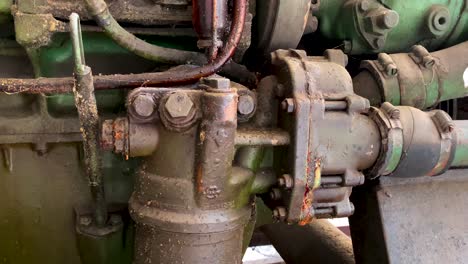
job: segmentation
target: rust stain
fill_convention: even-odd
[[[308,166],[307,171],[307,175],[305,191],[302,203],[301,209],[301,213],[299,225],[302,226],[309,224],[313,219],[313,218],[310,212],[313,204],[313,200],[314,190],[320,187],[321,177],[321,158],[316,158],[314,161],[314,174],[313,172],[314,178],[313,184],[314,185],[310,186],[310,181],[308,180],[310,169]],[[308,156],[308,162],[311,158],[311,157],[310,152]]]

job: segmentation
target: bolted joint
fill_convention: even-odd
[[[282,222],[286,220],[287,216],[287,212],[286,208],[282,207],[276,207],[273,211],[273,218],[274,220]]]
[[[377,25],[381,27],[383,29],[391,29],[395,27],[399,24],[399,14],[396,12],[392,10],[384,9],[386,10],[382,10],[377,16],[376,19]]]
[[[433,119],[436,124],[440,129],[442,133],[450,133],[454,131],[455,127],[455,126],[452,120],[449,115],[445,112],[440,110],[435,110],[434,113]]]
[[[165,108],[168,114],[173,118],[180,118],[187,117],[190,113],[194,106],[193,102],[187,94],[183,92],[176,92],[174,93],[169,95],[169,96],[165,104]]]
[[[434,57],[431,55],[427,49],[420,45],[414,45],[411,49],[410,56],[413,60],[416,63],[421,65],[426,68],[430,69],[434,66],[436,62]]]
[[[132,107],[134,111],[138,116],[143,118],[147,118],[153,115],[155,111],[156,107],[156,105],[152,96],[148,94],[137,94],[132,101]]]
[[[294,100],[293,98],[285,98],[281,104],[281,106],[282,110],[288,113],[293,113],[295,109],[295,105]]]

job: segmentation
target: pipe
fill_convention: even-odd
[[[452,162],[452,167],[468,167],[468,122],[464,120],[460,121],[453,121],[457,140],[457,144],[454,158]]]
[[[114,89],[123,88],[132,88],[144,86],[164,86],[179,85],[196,82],[201,78],[215,73],[221,69],[229,60],[232,57],[241,38],[244,26],[247,7],[246,0],[236,0],[235,2],[232,26],[230,35],[226,44],[223,48],[220,55],[210,64],[200,67],[187,69],[176,71],[171,71],[124,75],[112,75],[96,76],[94,79],[94,85],[96,90]],[[33,94],[44,93],[71,93],[74,85],[74,78],[40,78],[38,79],[0,79],[0,92],[11,93],[29,93]],[[97,3],[102,2],[98,0],[87,0]]]
[[[93,79],[91,68],[85,65],[85,63],[79,17],[75,12],[70,17],[70,34],[72,39],[75,63],[75,73],[76,83],[74,91],[75,104],[78,112],[83,140],[84,159],[86,174],[88,178],[94,209],[94,222],[99,227],[105,226],[108,218],[102,176],[100,154],[99,147],[100,143],[99,136],[100,126],[96,100],[94,92]]]
[[[205,59],[200,53],[167,48],[153,45],[146,42],[140,39],[120,26],[110,13],[107,4],[102,0],[87,0],[85,1],[89,11],[94,18],[97,24],[105,30],[106,34],[122,47],[139,56],[149,60],[164,62],[165,63],[184,64],[188,62],[200,63]]]
[[[326,220],[321,220],[315,219],[307,226],[290,225],[282,223],[271,224],[262,226],[261,229],[269,239],[286,263],[294,264],[305,263],[351,264],[355,263],[351,239],[338,229]]]

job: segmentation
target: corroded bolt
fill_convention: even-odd
[[[92,222],[92,221],[91,217],[87,216],[82,216],[80,217],[79,218],[79,224],[83,226],[90,226]]]
[[[137,114],[142,117],[149,117],[154,113],[155,109],[155,104],[154,100],[152,96],[148,94],[139,94],[134,98],[132,102],[132,106],[136,114]]]
[[[229,90],[231,87],[231,83],[229,79],[223,77],[217,76],[211,76],[203,79],[202,78],[202,83],[212,88],[222,90]]]
[[[392,76],[394,76],[398,74],[398,70],[396,65],[393,60],[388,54],[384,53],[379,53],[378,56],[378,60],[379,62],[383,67],[387,75]]]
[[[247,95],[242,95],[239,97],[238,108],[238,113],[242,115],[248,115],[252,114],[255,109],[255,102],[254,98],[250,95],[246,94]]]
[[[276,207],[273,211],[273,218],[276,220],[281,221],[285,221],[287,216],[287,212],[286,208],[282,207]]]
[[[293,187],[294,183],[294,181],[291,175],[289,174],[284,174],[279,178],[278,179],[278,183],[277,181],[278,186],[287,189],[291,189]]]
[[[187,117],[192,109],[194,105],[192,101],[188,95],[186,93],[182,92],[175,92],[169,96],[165,104],[165,108],[168,113],[172,118],[176,118]]]
[[[281,108],[288,113],[293,113],[295,108],[294,99],[290,98],[286,98],[281,104]]]
[[[277,188],[273,188],[270,193],[270,198],[273,200],[280,200],[282,196],[281,191],[281,190]]]

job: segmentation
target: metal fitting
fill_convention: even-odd
[[[288,113],[290,113],[294,112],[295,106],[294,99],[292,98],[286,98],[281,104],[281,108]]]
[[[81,226],[85,226],[86,227],[91,225],[92,223],[92,218],[89,216],[83,216],[79,217],[79,223]]]
[[[359,4],[359,9],[364,12],[365,11],[369,10],[370,6],[370,4],[368,0],[362,0]]]
[[[178,118],[187,117],[192,109],[194,105],[192,101],[188,95],[186,93],[182,92],[178,92],[171,94],[168,98],[165,104],[165,110],[166,108],[168,114],[173,118]]]
[[[426,68],[432,68],[435,64],[435,59],[429,52],[426,48],[420,45],[414,45],[411,49],[410,56],[416,63],[421,65],[425,67]]]
[[[270,193],[270,197],[271,199],[277,201],[275,200],[280,200],[282,196],[281,191],[281,190],[277,188],[273,188]]]
[[[287,216],[287,212],[286,208],[282,207],[276,207],[273,211],[273,218],[278,221],[285,221]]]
[[[278,186],[287,189],[291,189],[294,185],[294,181],[291,175],[289,174],[284,174],[279,178],[278,179],[278,183],[277,181]]]
[[[209,76],[211,77],[204,78],[202,79],[202,83],[207,86],[213,89],[220,90],[230,90],[231,86],[230,80],[226,78],[218,76]]]
[[[389,76],[395,76],[398,74],[398,70],[397,66],[393,60],[391,56],[385,53],[379,53],[378,56],[378,60],[384,70],[385,73]]]
[[[189,128],[196,122],[197,118],[197,110],[194,103],[191,98],[186,92],[182,91],[178,91],[168,95],[162,99],[162,103],[159,110],[162,123],[163,123],[166,128],[172,131],[178,132],[182,132]]]
[[[383,10],[377,17],[377,25],[384,29],[391,29],[395,27],[399,24],[399,14],[396,12],[392,10]]]
[[[239,98],[238,107],[238,113],[245,116],[251,115],[254,112],[255,108],[255,100],[251,95],[247,94],[243,95],[242,94]]]
[[[400,110],[398,109],[393,105],[387,102],[384,102],[381,107],[381,109],[385,111],[391,119],[399,119],[400,117]]]
[[[132,104],[133,109],[138,116],[145,118],[150,117],[155,112],[155,108],[156,106],[154,100],[154,99],[151,95],[147,94],[139,94],[133,99]]]

